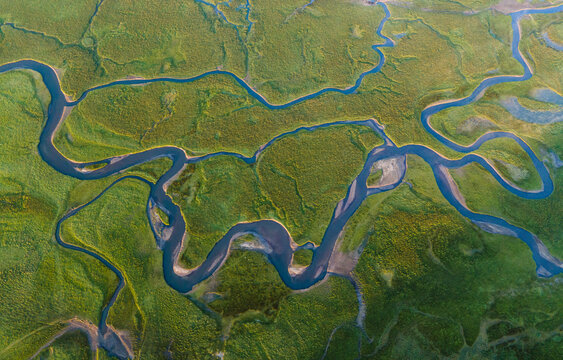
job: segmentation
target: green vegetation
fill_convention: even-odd
[[[42,351],[37,358],[43,360],[57,359],[66,360],[88,359],[91,355],[90,354],[88,339],[85,334],[77,331],[69,333],[58,339],[50,346]]]
[[[533,110],[546,110],[546,103],[532,100],[531,95],[536,88],[550,88],[550,84],[539,80],[535,76],[530,80],[516,84],[501,84],[488,90],[482,98],[475,103],[462,107],[448,109],[439,113],[431,118],[431,123],[440,133],[457,142],[465,145],[473,143],[479,136],[488,131],[495,130],[501,130],[513,132],[523,138],[532,146],[545,147],[559,151],[560,147],[558,139],[561,133],[561,124],[557,123],[546,125],[532,124],[515,118],[501,105],[501,101],[509,96],[516,96],[520,102]],[[536,142],[541,139],[541,145]]]
[[[1,7],[2,19],[4,23],[13,23],[18,27],[27,30],[41,32],[55,39],[62,44],[68,44],[78,42],[82,39],[82,34],[87,30],[89,20],[94,11],[95,6],[99,0],[89,0],[77,2],[65,0],[56,0],[45,3],[40,0],[23,0],[18,2],[8,1],[2,1],[0,7]],[[61,26],[62,22],[66,26]]]
[[[372,219],[372,229],[364,251],[354,272],[362,285],[362,290],[367,307],[365,323],[368,336],[374,338],[373,342],[362,347],[362,355],[384,359],[411,356],[430,358],[461,353],[488,358],[513,355],[532,358],[537,354],[547,354],[558,341],[558,315],[562,307],[556,300],[563,288],[557,279],[537,279],[527,246],[511,237],[486,234],[465,221],[441,199],[434,183],[427,180],[431,175],[430,168],[413,157],[408,159],[409,169],[407,178],[414,186],[401,186],[384,199],[368,200],[381,204],[375,208],[368,201],[361,207],[372,211],[360,211],[354,216]],[[519,335],[513,342],[494,342],[508,334]],[[512,326],[498,327],[490,319],[497,319]],[[554,350],[554,354],[560,354],[560,350]]]
[[[228,69],[240,74],[244,74],[244,52],[233,27],[221,22],[211,9],[193,1],[182,1],[176,0],[168,2],[166,6],[152,0],[143,0],[139,2],[109,2],[101,7],[92,27],[93,36],[98,40],[100,55],[113,60],[104,65],[109,73],[127,73],[146,76],[154,76],[162,73],[168,75],[192,76],[221,65]]]
[[[304,133],[282,139],[266,150],[258,162],[257,171],[261,183],[276,209],[278,216],[288,229],[293,238],[300,244],[310,241],[319,244],[338,201],[344,198],[350,184],[359,173],[367,157],[367,153],[380,142],[370,129],[364,128],[345,130],[338,127],[318,130],[313,133]],[[367,135],[363,140],[360,136],[362,132]],[[334,147],[329,144],[339,144]]]
[[[136,358],[314,359],[503,358],[562,359],[561,325],[563,285],[559,278],[539,279],[527,245],[511,237],[486,233],[459,215],[443,198],[425,161],[408,155],[406,182],[394,190],[369,197],[345,226],[338,250],[352,256],[363,250],[351,275],[359,287],[365,314],[350,280],[333,275],[306,291],[290,291],[262,253],[241,250],[241,241],[256,241],[251,235],[237,241],[223,267],[188,294],[175,293],[162,278],[162,252],[157,248],[145,214],[149,187],[136,179],[123,180],[62,225],[62,239],[100,254],[123,272],[126,284],[109,314],[108,324],[127,335]],[[166,145],[178,146],[193,156],[229,150],[249,157],[275,136],[303,127],[345,120],[378,119],[396,145],[421,143],[452,159],[463,156],[445,147],[424,130],[419,113],[432,102],[467,96],[487,76],[523,73],[520,64],[512,58],[510,17],[490,8],[499,1],[461,0],[423,0],[410,3],[387,3],[391,16],[381,31],[395,42],[394,48],[380,48],[387,60],[380,73],[368,75],[356,92],[349,95],[330,93],[284,109],[271,110],[259,103],[228,75],[212,75],[191,83],[156,83],[140,86],[115,86],[91,92],[69,115],[55,135],[55,145],[65,156],[78,161],[91,161]],[[65,92],[76,100],[85,89],[127,77],[191,77],[217,68],[233,72],[272,103],[281,104],[327,87],[347,88],[381,60],[371,46],[385,41],[375,33],[384,15],[381,6],[366,6],[359,0],[318,1],[302,8],[309,0],[212,1],[222,13],[199,1],[78,1],[0,0],[0,64],[30,58],[56,67]],[[63,176],[44,163],[37,152],[37,143],[50,98],[39,75],[25,70],[0,75],[0,351],[0,359],[27,359],[40,350],[40,359],[87,359],[91,353],[85,334],[74,330],[58,337],[73,317],[96,325],[119,280],[93,257],[61,248],[53,237],[57,221],[70,209],[86,203],[123,175],[138,175],[154,183],[170,167],[171,159],[158,159],[109,178],[85,182]],[[320,243],[335,207],[363,166],[369,151],[383,142],[367,126],[341,125],[284,136],[262,152],[254,165],[233,157],[219,156],[188,166],[167,190],[186,218],[187,232],[179,265],[190,269],[200,264],[217,241],[238,222],[275,219],[286,227],[297,244]],[[535,15],[521,19],[521,50],[535,72],[531,80],[494,86],[473,104],[440,112],[431,118],[432,126],[452,140],[467,145],[489,130],[504,130],[520,135],[544,161],[550,152],[563,158],[562,124],[532,125],[511,116],[501,103],[512,96],[532,110],[554,110],[557,106],[535,100],[535,90],[546,87],[561,94],[561,53],[545,45],[543,34],[563,44],[561,16]],[[547,161],[556,188],[549,198],[533,201],[521,199],[502,188],[481,166],[473,165],[450,171],[470,209],[500,217],[537,235],[554,255],[563,259],[561,168]],[[538,189],[541,182],[529,158],[513,140],[495,139],[478,150],[509,181],[526,190]],[[301,249],[293,254],[293,271],[311,263],[313,251]],[[374,187],[383,173],[376,170],[366,182]],[[95,350],[96,359],[110,359],[105,350]],[[166,223],[168,216],[156,209]]]
[[[521,47],[523,54],[529,54],[528,56],[532,62],[534,69],[534,78],[538,81],[546,84],[551,88],[561,92],[561,74],[552,70],[561,67],[560,52],[546,45],[540,35],[547,30],[561,25],[557,18],[544,15],[540,15],[529,19],[524,19],[521,23],[523,37]],[[556,36],[553,40],[558,40]]]
[[[309,266],[312,260],[313,252],[312,250],[302,249],[301,249],[294,252],[292,265],[293,263],[294,267],[295,265],[300,266]]]
[[[551,40],[557,43],[561,43],[563,40],[563,25],[560,23],[554,23],[547,27],[546,31],[548,35]]]
[[[226,263],[216,276],[217,286],[215,290],[221,297],[209,304],[210,308],[225,316],[232,316],[242,314],[250,310],[255,310],[270,316],[274,315],[279,306],[280,299],[284,298],[290,291],[281,280],[275,268],[267,262],[264,256],[256,252],[242,251],[233,251]],[[254,291],[248,291],[251,287]]]
[[[157,358],[167,348],[180,358],[209,356],[215,347],[217,336],[217,324],[202,312],[184,296],[174,291],[165,283],[162,272],[162,254],[156,247],[146,218],[145,207],[149,187],[135,180],[124,180],[112,188],[97,201],[63,224],[63,237],[68,241],[92,249],[101,254],[123,272],[126,279],[127,287],[120,295],[116,304],[111,310],[108,323],[119,329],[127,329],[135,346],[135,353],[151,358]]]
[[[482,212],[503,218],[512,224],[526,229],[539,237],[555,256],[561,257],[563,252],[561,231],[558,230],[562,221],[561,200],[562,192],[560,188],[563,180],[563,176],[560,170],[555,171],[553,179],[555,184],[555,189],[552,195],[546,199],[527,201],[514,195],[503,188],[481,167],[477,165],[471,165],[452,172],[453,177],[457,182],[461,191],[464,195],[468,205],[473,211]],[[472,191],[477,185],[479,192]]]
[[[92,74],[96,74],[96,65],[88,51],[79,47],[61,45],[58,40],[19,30],[14,29],[6,25],[0,27],[1,32],[0,43],[2,50],[0,53],[0,62],[5,63],[22,59],[32,58],[38,61],[43,62],[62,70],[63,75],[62,78],[63,87],[70,95],[77,95],[80,91],[85,89],[92,84]]]
[[[382,175],[383,175],[383,171],[380,169],[371,172],[366,181],[367,185],[371,187],[377,186]]]
[[[65,125],[79,146],[112,145],[103,154],[109,154],[112,149],[122,152],[137,148],[142,134],[157,124],[148,135],[146,146],[174,143],[192,150],[205,152],[226,149],[247,152],[283,131],[290,130],[299,125],[332,121],[336,112],[339,118],[362,119],[375,116],[388,125],[387,132],[399,143],[417,141],[441,147],[423,131],[416,116],[417,112],[431,101],[447,98],[466,92],[491,69],[501,68],[501,73],[514,73],[520,71],[509,55],[510,28],[508,18],[488,12],[472,16],[452,14],[447,17],[420,11],[409,12],[399,7],[391,7],[392,16],[384,28],[386,35],[406,33],[393,49],[384,49],[389,66],[383,68],[382,73],[366,77],[358,93],[347,97],[345,102],[335,101],[335,95],[327,95],[280,112],[265,111],[262,106],[253,106],[229,109],[228,95],[216,96],[223,90],[232,93],[232,86],[222,88],[229,79],[207,78],[196,83],[195,88],[207,87],[209,94],[204,91],[195,97],[190,92],[178,91],[173,108],[173,115],[165,121],[159,121],[168,115],[161,102],[163,92],[155,91],[152,99],[140,98],[141,114],[123,113],[130,105],[118,111],[101,94],[118,92],[120,88],[107,89],[88,95],[99,99],[88,99],[75,110]],[[127,54],[124,43],[135,51],[146,48],[137,42],[160,40],[173,43],[175,35],[181,37],[196,31],[181,31],[186,25],[197,29],[198,36],[190,36],[189,58],[165,74],[183,76],[195,75],[220,64],[202,67],[215,57],[207,51],[213,51],[219,38],[239,42],[233,27],[225,23],[205,5],[188,2],[171,3],[166,7],[136,3],[134,12],[128,3],[108,2],[103,4],[93,22],[92,31],[108,27],[105,36],[119,46],[120,54]],[[92,61],[91,50],[74,47],[62,47],[52,40],[4,28],[5,61],[30,56],[64,69],[63,84],[66,91],[75,96],[88,86],[132,75],[149,77],[160,74],[161,60],[151,66],[149,60],[136,60],[123,65],[108,60]],[[349,50],[361,49],[368,56],[377,56],[368,46],[382,41],[372,31],[381,18],[381,8],[360,6],[344,1],[338,4],[346,14],[352,14],[364,37],[357,39],[352,36],[356,27],[339,21],[328,26],[339,31],[322,32],[323,39],[329,35],[355,43]],[[292,31],[312,21],[334,21],[331,12],[316,4],[292,17],[280,30],[273,26],[276,39],[286,41]],[[256,22],[251,33],[259,34],[258,28],[277,23],[266,16],[279,17],[294,10],[293,4],[274,2],[263,11],[253,7],[251,19]],[[476,74],[459,66],[475,62],[462,60],[471,53],[471,46],[481,46],[483,51],[474,51],[472,60],[487,61]],[[342,63],[347,70],[354,67],[332,54],[325,57],[330,64],[319,68],[324,72],[338,68],[337,74],[347,73],[333,63]],[[287,99],[319,89],[326,84],[311,81],[302,73],[303,84],[299,85],[291,78],[297,86],[315,86],[311,89],[281,96]],[[285,86],[277,86],[274,91],[259,90],[274,102],[279,92],[289,88],[288,81],[280,79]],[[74,158],[97,157],[101,150],[87,149],[71,154]],[[229,41],[225,41],[220,57],[230,61],[239,57],[230,54]],[[156,28],[143,25],[150,13],[151,23],[163,24]],[[123,131],[119,128],[130,122],[137,127]],[[235,99],[246,95],[235,85]],[[476,78],[461,87],[461,78]],[[267,57],[264,49],[255,61],[261,61]],[[242,77],[245,71],[234,66],[233,70]],[[300,52],[290,60],[302,62]],[[359,63],[359,69],[364,70],[373,66]],[[198,21],[210,22],[212,27],[200,25]],[[461,36],[478,31],[481,36]],[[285,10],[275,13],[276,6],[282,6]],[[276,54],[276,61],[289,60]],[[354,80],[358,72],[354,70],[349,76]],[[319,36],[310,30],[311,40]],[[115,120],[110,114],[124,114]],[[470,45],[460,41],[460,36],[466,42],[475,39]],[[119,135],[133,134],[131,140]],[[177,22],[172,14],[182,14]],[[264,72],[277,68],[270,64]],[[201,56],[206,60],[198,61],[193,56]],[[407,79],[414,77],[418,80],[415,84]],[[272,81],[266,81],[264,87],[273,85]],[[264,39],[263,44],[277,44]],[[193,41],[200,41],[206,45],[197,45]],[[439,64],[434,55],[440,53]],[[439,68],[441,76],[433,76]],[[205,107],[193,106],[194,101]],[[115,14],[127,14],[117,19]],[[105,48],[100,40],[100,52]],[[241,139],[252,144],[240,144]],[[163,49],[174,46],[162,44]],[[347,79],[343,86],[352,84]],[[211,35],[201,36],[209,30]],[[180,53],[188,52],[184,46]],[[163,21],[158,20],[160,16],[167,18]],[[105,126],[94,125],[101,121]],[[339,38],[345,32],[351,34]],[[285,70],[293,67],[284,65]]]
[[[337,359],[356,358],[359,356],[359,342],[362,335],[357,327],[347,326],[338,327],[333,334],[328,347],[325,358],[337,360]]]
[[[254,221],[268,216],[273,211],[270,202],[261,192],[255,172],[255,167],[248,165],[241,160],[228,157],[217,157],[188,168],[170,187],[168,191],[176,202],[181,206],[187,225],[187,232],[182,259],[184,266],[190,268],[200,265],[216,242],[235,224],[242,221]]]
[[[100,309],[117,284],[115,276],[98,262],[86,255],[66,250],[57,245],[53,238],[56,220],[68,209],[67,195],[80,183],[76,180],[61,175],[44,163],[35,150],[42,125],[43,115],[41,105],[36,96],[33,79],[26,73],[0,74],[0,121],[2,128],[0,135],[2,158],[0,165],[0,253],[2,260],[0,270],[0,290],[3,300],[0,306],[0,357],[7,359],[28,358],[63,327],[62,322],[77,316],[97,324]]]
[[[249,44],[249,69],[248,74],[251,84],[274,102],[285,102],[297,96],[307,94],[327,86],[345,88],[352,85],[360,74],[376,66],[380,58],[370,47],[374,44],[383,43],[383,39],[376,35],[376,30],[383,16],[381,7],[363,7],[351,1],[320,2],[301,11],[295,10],[304,5],[303,1],[285,1],[281,3],[274,0],[257,2],[253,4],[252,19],[256,20]],[[341,17],[344,12],[347,16]]]
[[[317,359],[321,357],[330,335],[333,329],[341,324],[353,322],[357,313],[356,300],[352,287],[346,279],[331,277],[329,280],[303,293],[292,294],[280,303],[280,309],[274,321],[270,322],[258,321],[236,322],[231,329],[229,337],[226,342],[225,357],[229,359],[241,359],[258,358],[295,359],[299,358],[312,359]]]
[[[310,241],[320,243],[326,227],[329,222],[337,202],[345,196],[349,184],[361,169],[368,151],[380,141],[368,128],[361,126],[339,126],[310,132],[306,131],[282,138],[265,150],[256,164],[251,165],[232,157],[216,157],[188,167],[170,187],[168,191],[182,208],[187,224],[188,234],[182,259],[187,267],[191,268],[200,264],[217,241],[234,225],[239,222],[271,218],[281,221],[288,229],[294,240],[300,244]],[[340,145],[327,148],[325,143],[334,143]]]

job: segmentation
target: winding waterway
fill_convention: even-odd
[[[42,159],[60,173],[83,180],[100,179],[119,173],[133,166],[164,157],[172,159],[172,166],[154,184],[140,177],[126,176],[115,181],[110,187],[126,178],[135,178],[149,185],[150,191],[147,207],[147,215],[158,246],[163,251],[163,270],[166,283],[180,293],[187,293],[197,284],[209,277],[222,266],[228,256],[232,241],[245,234],[253,234],[265,244],[263,252],[275,267],[284,283],[292,289],[307,289],[327,276],[329,262],[337,241],[349,219],[369,196],[393,189],[402,183],[406,170],[405,165],[395,182],[377,187],[367,187],[367,179],[375,162],[395,157],[404,163],[408,154],[418,156],[430,165],[439,188],[443,195],[458,212],[487,231],[506,234],[517,237],[526,243],[531,251],[539,276],[547,277],[562,273],[563,263],[551,255],[545,246],[535,235],[500,218],[471,211],[460,197],[459,192],[448,171],[473,163],[481,164],[505,189],[525,199],[541,199],[551,195],[554,185],[547,168],[524,141],[512,133],[499,131],[486,133],[469,146],[457,144],[437,132],[430,124],[430,116],[449,108],[467,105],[477,100],[482,93],[495,84],[528,80],[533,72],[519,50],[520,35],[519,20],[525,14],[545,14],[563,11],[563,5],[549,8],[524,10],[511,14],[513,31],[512,48],[513,57],[523,66],[524,75],[490,77],[486,79],[467,97],[433,104],[423,110],[421,120],[426,130],[446,146],[463,153],[471,153],[491,139],[508,138],[518,143],[530,158],[542,181],[541,190],[525,191],[508,182],[485,158],[475,154],[468,154],[457,160],[447,159],[429,148],[421,145],[396,146],[376,120],[354,121],[342,121],[301,128],[279,135],[263,146],[251,157],[229,152],[221,152],[190,158],[183,149],[173,146],[166,146],[87,163],[76,162],[63,156],[53,144],[53,138],[63,119],[65,109],[79,104],[90,92],[117,85],[132,85],[156,82],[192,82],[213,75],[230,76],[252,96],[270,110],[282,109],[329,92],[348,94],[355,92],[367,75],[378,72],[386,60],[379,47],[392,47],[394,42],[380,33],[390,14],[385,3],[378,3],[386,13],[376,32],[385,40],[384,44],[372,46],[381,57],[376,67],[360,75],[354,85],[345,89],[327,88],[283,104],[271,104],[243,80],[231,72],[215,70],[190,78],[129,79],[116,81],[87,90],[75,101],[67,100],[54,69],[47,65],[33,60],[22,60],[0,66],[0,73],[18,69],[34,70],[40,74],[51,96],[45,124],[40,135],[38,149]],[[192,269],[182,269],[178,263],[186,233],[186,225],[180,209],[166,193],[167,187],[184,169],[187,164],[200,162],[215,156],[234,156],[248,163],[256,162],[262,151],[279,139],[303,131],[313,131],[320,128],[348,124],[367,126],[384,139],[384,143],[371,150],[361,171],[348,188],[346,196],[337,205],[319,246],[309,243],[302,246],[313,250],[313,257],[310,265],[298,274],[290,271],[293,254],[298,248],[285,227],[277,221],[267,220],[236,224],[218,241],[200,266]],[[57,224],[55,236],[59,244],[69,249],[83,252],[98,259],[118,276],[120,282],[107,306],[103,309],[99,332],[105,332],[108,312],[125,284],[122,272],[107,260],[94,252],[63,242],[60,233],[62,223],[98,199],[107,189],[89,202],[69,211]],[[156,206],[168,215],[168,225],[163,223],[154,210]],[[94,169],[90,167],[100,164],[104,166]]]

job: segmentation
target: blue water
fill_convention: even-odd
[[[548,46],[554,49],[559,51],[563,51],[563,45],[561,44],[559,44],[552,40],[547,33],[543,33],[542,36],[543,39]]]
[[[266,99],[233,73],[217,70],[187,79],[163,78],[145,80],[135,79],[117,81],[87,90],[75,101],[67,101],[62,91],[55,71],[47,65],[31,60],[23,60],[0,66],[0,73],[16,69],[34,70],[40,74],[51,96],[46,122],[40,136],[38,150],[43,160],[62,174],[85,180],[104,178],[121,172],[133,166],[159,158],[166,157],[172,160],[172,167],[154,184],[138,177],[132,177],[150,185],[150,192],[147,207],[147,215],[158,246],[163,252],[163,267],[164,277],[169,286],[182,293],[189,292],[193,287],[213,274],[226,261],[232,241],[245,234],[252,234],[268,245],[269,250],[265,254],[275,267],[284,283],[292,289],[306,289],[327,276],[328,264],[338,238],[347,222],[368,196],[393,189],[402,183],[405,172],[393,184],[377,187],[368,187],[366,183],[374,162],[399,157],[404,162],[408,154],[419,156],[431,166],[438,186],[444,197],[461,214],[485,229],[498,231],[518,237],[529,246],[540,276],[548,277],[561,273],[563,269],[561,261],[553,257],[539,239],[529,232],[494,216],[472,212],[455,196],[456,186],[450,182],[448,170],[474,163],[480,164],[506,189],[516,195],[528,199],[543,199],[553,192],[553,183],[548,170],[524,141],[512,133],[499,131],[486,133],[469,146],[462,146],[444,137],[431,127],[429,120],[432,115],[451,107],[463,106],[472,103],[489,87],[501,83],[527,80],[533,75],[519,50],[520,35],[518,23],[523,14],[554,13],[563,10],[563,5],[551,8],[526,10],[511,14],[513,33],[512,48],[513,56],[524,68],[524,75],[488,77],[467,97],[431,105],[424,109],[420,117],[425,129],[445,145],[462,153],[471,153],[493,138],[509,138],[518,143],[530,158],[542,181],[542,189],[537,191],[524,191],[507,182],[487,160],[477,154],[468,154],[457,160],[451,160],[422,145],[396,146],[375,120],[355,121],[343,121],[301,128],[279,135],[263,146],[251,157],[229,152],[220,152],[197,157],[188,157],[183,149],[170,145],[89,163],[75,162],[63,156],[54,146],[53,137],[61,121],[65,107],[76,105],[91,92],[111,86],[145,84],[159,81],[178,82],[190,82],[214,75],[230,76],[266,107],[272,110],[285,108],[329,92],[352,94],[361,84],[365,76],[379,71],[386,60],[380,48],[393,46],[393,42],[380,33],[390,15],[385,3],[378,3],[386,14],[376,31],[386,41],[381,45],[374,45],[373,49],[381,56],[377,66],[361,75],[353,86],[346,89],[327,88],[281,105],[270,104]],[[166,193],[166,187],[188,164],[203,161],[214,156],[234,156],[248,163],[255,162],[262,151],[280,138],[301,131],[310,131],[329,126],[340,126],[350,124],[369,127],[384,139],[384,144],[371,150],[361,171],[349,187],[346,196],[336,207],[319,246],[305,245],[313,251],[312,263],[300,274],[291,274],[289,270],[295,247],[290,235],[283,225],[273,219],[235,225],[217,242],[201,265],[193,269],[177,272],[175,268],[182,249],[186,225],[180,209]],[[105,331],[108,312],[124,285],[124,278],[120,271],[103,257],[91,251],[64,242],[60,236],[60,227],[63,222],[99,198],[103,193],[87,203],[67,213],[57,224],[56,237],[60,245],[72,250],[81,251],[98,259],[118,276],[120,283],[102,314],[100,331]],[[154,213],[154,206],[168,214],[169,225],[165,225]],[[87,170],[92,164],[106,164],[102,168]]]
[[[516,97],[511,97],[501,101],[501,105],[514,117],[520,120],[525,121],[530,123],[541,124],[549,124],[558,122],[563,121],[563,107],[558,110],[531,110],[521,105]]]
[[[527,122],[539,124],[548,124],[563,121],[563,97],[554,91],[548,88],[540,88],[532,91],[531,95],[535,100],[560,106],[562,108],[555,110],[531,110],[521,105],[516,97],[511,97],[501,101],[501,105],[514,117]]]
[[[312,5],[316,0],[308,0],[310,1],[298,9],[301,11],[308,7]]]
[[[556,105],[563,106],[563,96],[560,95],[554,91],[548,88],[540,88],[540,89],[533,90],[532,95],[536,100],[549,103],[556,104]]]

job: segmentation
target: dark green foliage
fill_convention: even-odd
[[[280,300],[286,296],[290,291],[281,280],[274,267],[266,262],[264,256],[254,252],[240,251],[234,251],[217,275],[218,286],[216,290],[221,297],[210,304],[211,308],[224,316],[235,316],[250,310],[257,310],[271,316],[278,310]]]
[[[349,325],[336,328],[333,333],[326,353],[325,359],[330,360],[351,359],[359,357],[359,342],[362,335],[358,328]]]

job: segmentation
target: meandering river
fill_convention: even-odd
[[[158,246],[163,251],[163,270],[166,283],[180,293],[187,293],[197,284],[209,277],[222,266],[228,256],[232,241],[245,234],[253,234],[265,244],[263,252],[275,267],[285,284],[292,289],[307,289],[327,276],[329,262],[337,241],[348,221],[368,196],[393,189],[402,183],[407,167],[401,165],[396,182],[377,187],[368,187],[367,179],[375,162],[396,157],[404,165],[409,154],[418,156],[431,166],[437,184],[443,195],[457,211],[487,231],[518,237],[528,245],[537,266],[537,275],[547,277],[562,273],[563,263],[551,255],[545,246],[535,235],[500,218],[471,211],[460,196],[456,185],[447,171],[473,163],[481,164],[505,189],[525,199],[540,199],[551,195],[554,186],[548,170],[526,142],[510,132],[495,131],[486,133],[469,146],[460,145],[444,137],[429,124],[431,116],[446,109],[471,104],[487,89],[495,84],[528,80],[532,75],[532,69],[519,51],[520,33],[519,21],[524,14],[546,14],[563,11],[563,5],[548,8],[523,10],[512,14],[512,54],[525,70],[523,75],[489,77],[482,81],[468,97],[432,104],[422,111],[421,120],[426,130],[445,145],[459,152],[468,154],[457,160],[451,160],[422,145],[396,146],[376,120],[354,121],[342,121],[301,128],[279,135],[263,146],[250,158],[237,153],[221,152],[190,158],[183,149],[173,146],[165,146],[88,163],[77,162],[63,156],[53,144],[53,138],[63,119],[65,109],[79,104],[90,92],[117,85],[132,85],[156,82],[193,82],[211,75],[230,76],[252,96],[270,110],[285,108],[329,92],[348,94],[355,92],[367,75],[379,72],[386,59],[380,48],[394,46],[393,41],[380,33],[390,14],[385,3],[378,3],[386,13],[376,32],[385,40],[384,44],[372,46],[381,57],[376,67],[360,75],[355,84],[347,89],[327,88],[281,105],[272,104],[235,74],[218,69],[190,78],[126,79],[95,87],[86,91],[75,101],[67,100],[54,68],[33,60],[22,60],[0,66],[0,73],[18,69],[34,70],[40,74],[51,96],[45,124],[40,135],[38,149],[42,159],[60,173],[83,180],[99,179],[119,173],[133,166],[164,157],[172,159],[172,167],[154,184],[140,177],[126,176],[117,180],[90,202],[69,211],[57,224],[56,239],[65,248],[83,252],[98,259],[118,276],[120,283],[102,314],[99,331],[105,332],[108,312],[125,284],[123,274],[105,258],[91,251],[64,242],[60,233],[62,223],[98,199],[109,188],[125,178],[135,178],[151,186],[147,205],[147,215]],[[186,233],[186,225],[180,209],[166,193],[167,186],[182,172],[187,164],[200,162],[215,156],[234,156],[248,163],[256,162],[262,151],[279,139],[303,131],[314,131],[320,128],[347,124],[367,126],[384,139],[384,143],[371,150],[361,171],[350,185],[346,195],[337,205],[319,246],[309,243],[303,246],[314,250],[311,264],[298,274],[290,271],[293,252],[299,249],[284,226],[275,220],[265,220],[236,224],[218,241],[200,266],[192,269],[183,269],[178,263]],[[508,138],[518,143],[530,158],[542,181],[541,190],[525,191],[508,182],[485,158],[472,153],[488,141],[496,138]],[[168,225],[163,223],[154,210],[156,206],[168,215]],[[93,170],[92,165],[104,165]]]

